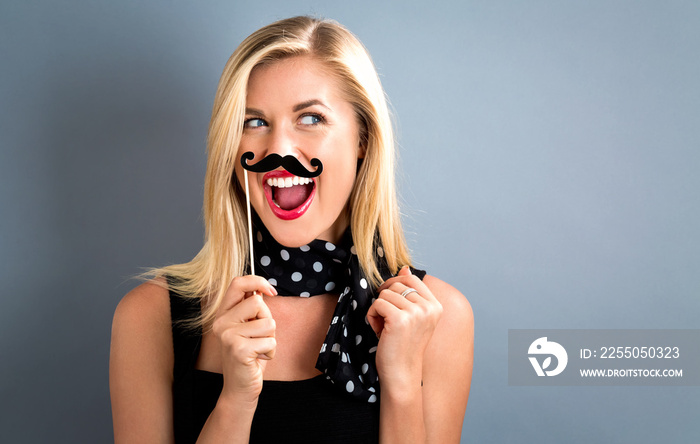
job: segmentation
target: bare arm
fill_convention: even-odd
[[[173,351],[168,293],[165,289],[152,283],[146,283],[133,290],[125,296],[116,309],[113,322],[110,358],[110,384],[115,444],[129,443],[173,443],[172,398]]]
[[[443,307],[443,314],[424,356],[423,374],[424,379],[423,394],[423,407],[428,443],[459,443],[470,389],[473,361],[474,320],[470,304],[460,292],[448,284],[430,276],[426,276],[425,281],[427,286],[437,295]]]
[[[267,306],[264,302],[262,295],[272,296],[277,294],[275,289],[265,280],[258,276],[235,277],[229,287],[213,326],[213,332],[221,346],[224,381],[222,392],[213,411],[204,426],[197,441],[198,444],[213,443],[248,443],[252,423],[263,381],[263,373],[267,360],[272,359],[276,351],[275,323]]]
[[[382,385],[380,427],[380,441],[384,444],[395,443],[459,443],[470,385],[473,353],[473,320],[471,308],[464,296],[452,287],[436,278],[427,276],[422,283],[402,270],[398,277],[388,281],[382,288],[389,290],[379,294],[381,302],[371,309],[369,318],[373,328],[381,334],[377,357]],[[419,294],[410,293],[404,298],[401,294],[408,288],[415,288]]]
[[[112,404],[115,444],[147,443],[166,444],[174,443],[172,386],[174,361],[169,296],[167,290],[153,283],[145,283],[127,294],[116,309],[113,323],[110,362],[110,389]],[[256,289],[263,294],[272,295],[274,290],[266,281],[257,277],[234,278],[214,328],[221,344],[224,361],[224,389],[199,436],[198,443],[247,443],[260,389],[265,360],[274,355],[274,322],[261,296],[243,297]]]

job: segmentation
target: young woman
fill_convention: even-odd
[[[472,310],[463,295],[446,283],[412,267],[402,232],[394,186],[394,141],[384,93],[369,55],[359,41],[338,23],[299,16],[268,25],[249,36],[229,59],[218,86],[209,132],[204,208],[206,235],[204,247],[191,262],[156,270],[155,278],[128,293],[115,310],[109,374],[116,443],[352,442],[458,443],[470,386],[473,346]],[[245,182],[247,173],[253,216],[253,258],[249,253]]]

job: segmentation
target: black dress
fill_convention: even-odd
[[[379,427],[379,402],[373,404],[352,399],[334,386],[323,374],[310,379],[298,381],[264,381],[251,429],[250,443],[356,443],[378,443]],[[183,298],[171,291],[170,300],[174,350],[174,375],[173,392],[175,444],[195,443],[206,421],[216,404],[223,386],[223,375],[195,369],[201,343],[201,330],[186,329],[179,322],[197,316],[201,310],[199,300]]]

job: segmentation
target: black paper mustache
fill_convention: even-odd
[[[255,156],[253,152],[245,152],[241,157],[241,164],[244,169],[257,173],[263,173],[274,170],[280,166],[290,173],[300,177],[311,178],[319,176],[323,170],[323,166],[320,160],[316,158],[311,158],[310,164],[317,169],[314,171],[307,170],[295,157],[288,155],[283,157],[275,153],[270,154],[255,164],[249,165],[247,161],[252,160]]]

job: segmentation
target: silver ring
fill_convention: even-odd
[[[417,290],[409,287],[401,293],[401,296],[405,298],[409,294],[413,292],[416,292],[417,294]]]

